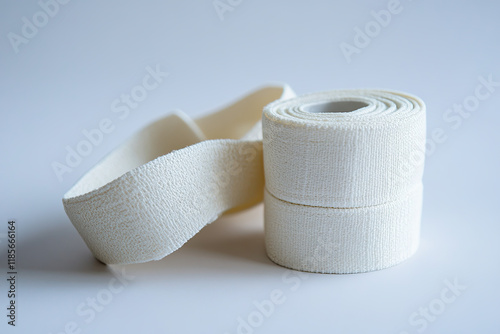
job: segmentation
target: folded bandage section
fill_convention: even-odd
[[[96,258],[107,264],[125,264],[145,262],[160,259],[176,250],[205,226],[227,211],[235,211],[261,202],[263,197],[264,178],[262,160],[262,140],[260,121],[263,106],[278,99],[292,97],[294,92],[287,86],[269,86],[258,90],[223,109],[194,121],[179,111],[150,125],[112,153],[83,177],[62,199],[66,213]]]
[[[264,161],[266,184],[265,207],[265,236],[268,255],[275,262],[286,267],[306,271],[326,273],[355,273],[381,269],[397,264],[412,255],[418,247],[422,190],[423,156],[425,141],[425,106],[421,100],[408,94],[375,90],[341,90],[302,96],[284,101],[273,102],[263,110]]]

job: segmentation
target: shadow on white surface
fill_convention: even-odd
[[[205,270],[209,267],[217,271],[255,271],[255,264],[263,269],[265,267],[280,268],[270,261],[265,252],[262,211],[262,204],[241,213],[224,216],[206,227],[178,250],[159,261],[155,261],[127,266],[145,274],[149,271],[156,272],[162,272],[191,273],[198,270]],[[62,221],[54,224],[54,220],[46,219],[51,222],[49,227],[20,241],[19,248],[22,252],[20,258],[24,270],[55,273],[60,272],[87,275],[95,275],[108,274],[114,266],[108,266],[95,259],[77,232],[69,221]]]
[[[110,272],[108,267],[94,258],[77,232],[71,224],[65,221],[54,224],[52,219],[51,226],[44,229],[36,235],[27,237],[26,239],[20,239],[18,247],[20,251],[20,265],[23,270],[46,272],[60,272],[97,275]]]

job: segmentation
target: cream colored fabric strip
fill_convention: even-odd
[[[179,248],[202,228],[224,213],[240,210],[260,202],[265,194],[265,216],[266,246],[269,257],[278,264],[298,270],[329,273],[352,273],[380,269],[399,263],[414,253],[418,246],[422,187],[423,160],[416,161],[425,144],[425,107],[421,100],[406,94],[372,90],[333,91],[294,98],[293,91],[286,85],[275,85],[262,88],[218,111],[194,120],[180,112],[165,117],[140,132],[87,173],[62,199],[68,216],[95,256],[107,264],[122,264],[143,262],[160,259]]]
[[[206,225],[228,210],[237,210],[262,202],[264,184],[260,122],[262,110],[265,105],[278,99],[292,97],[294,92],[287,85],[265,87],[207,117],[194,121],[179,112],[153,123],[111,154],[84,176],[62,199],[66,213],[96,258],[107,264],[125,264],[143,262],[160,259],[176,250]],[[218,133],[227,139],[215,139]]]
[[[313,94],[271,103],[264,110],[263,120],[265,176],[266,180],[265,215],[266,245],[269,257],[278,264],[298,270],[327,273],[354,273],[382,269],[399,263],[415,252],[418,247],[422,189],[423,157],[425,141],[425,106],[420,99],[406,94],[374,90],[344,90]]]
[[[356,273],[377,270],[395,265],[407,259],[417,250],[419,242],[420,219],[422,187],[418,186],[409,194],[397,200],[376,206],[346,209],[302,206],[283,201],[266,192],[265,199],[265,235],[267,252],[270,259],[283,266],[297,270],[324,273]]]

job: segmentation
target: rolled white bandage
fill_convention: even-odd
[[[266,246],[269,257],[278,264],[299,270],[328,273],[352,273],[381,269],[399,263],[414,253],[418,246],[422,188],[423,156],[425,140],[425,107],[420,99],[405,94],[374,90],[333,91],[294,98],[293,92],[287,85],[265,87],[216,112],[195,120],[179,112],[153,123],[111,154],[84,176],[63,198],[64,207],[70,219],[95,256],[107,264],[128,264],[160,259],[179,248],[202,228],[225,212],[239,210],[260,202],[265,194],[265,216]]]
[[[263,116],[264,158],[266,186],[265,209],[265,236],[268,255],[274,262],[293,269],[326,273],[352,273],[376,270],[394,265],[410,257],[418,248],[421,204],[423,163],[425,139],[425,106],[420,99],[406,94],[375,90],[342,90],[308,95],[272,103],[265,108]]]

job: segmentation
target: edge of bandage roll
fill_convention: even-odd
[[[340,208],[313,207],[289,203],[276,198],[265,190],[265,240],[268,257],[277,264],[291,269],[310,272],[337,274],[352,274],[379,270],[399,264],[413,255],[418,250],[423,187],[419,185],[407,195],[395,201],[375,206],[348,209]]]
[[[180,110],[176,110],[169,114],[151,123],[139,131],[121,145],[106,156],[77,181],[63,196],[63,202],[69,199],[84,196],[114,181],[127,173],[164,155],[200,142],[205,139],[204,135],[193,120],[192,120]]]

